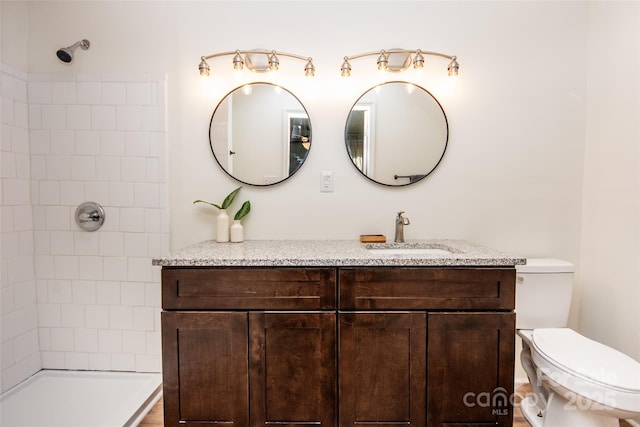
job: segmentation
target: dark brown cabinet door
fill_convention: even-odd
[[[475,426],[495,425],[504,427],[512,425],[513,416],[512,409],[515,332],[515,313],[428,313],[428,326],[427,423],[428,427],[437,427],[454,425]]]
[[[251,427],[272,425],[303,426],[311,425],[333,427],[336,421],[336,313],[267,313],[253,312],[249,314],[250,344],[250,389]]]
[[[248,425],[248,313],[214,312],[162,312],[164,415],[165,427],[187,426],[202,427],[211,425],[244,427]]]
[[[426,402],[425,394],[426,360],[426,313],[402,313],[374,312],[372,313],[340,313],[339,330],[339,418],[341,427],[352,426],[364,427],[383,426],[407,426],[424,427]]]

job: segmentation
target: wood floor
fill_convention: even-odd
[[[139,427],[164,427],[163,416],[163,401],[161,398],[160,400],[143,420],[139,425]],[[516,398],[516,408],[514,408],[514,420],[513,427],[530,427],[522,415],[517,405],[518,401]],[[530,390],[529,384],[519,387],[516,394],[519,396],[525,396]],[[631,427],[631,425],[624,421],[620,421],[620,427]]]

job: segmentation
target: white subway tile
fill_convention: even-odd
[[[117,305],[115,306],[109,306],[109,324],[111,329],[129,330],[133,330],[133,311],[132,307],[128,306]]]
[[[148,247],[149,249],[148,235],[145,233],[124,233],[124,254],[129,257],[148,257]]]
[[[46,179],[46,157],[41,155],[31,155],[31,163],[30,167],[31,173],[31,180],[37,180]]]
[[[102,96],[102,85],[99,81],[95,81],[79,82],[77,85],[77,102],[80,104],[100,104]]]
[[[100,235],[100,256],[122,256],[124,249],[123,235],[119,232],[101,232]]]
[[[65,369],[74,370],[89,370],[89,365],[88,354],[84,353],[74,352],[64,352],[65,360]]]
[[[67,108],[67,128],[71,129],[80,130],[85,130],[92,129],[92,110],[90,106],[86,105],[68,105]]]
[[[42,105],[42,129],[65,129],[66,125],[66,107],[62,105]]]
[[[126,103],[129,105],[150,105],[152,102],[152,83],[146,82],[126,82]]]
[[[81,304],[61,304],[61,327],[80,328],[84,328],[86,324],[85,319],[85,306]]]
[[[72,328],[51,328],[51,344],[52,350],[57,351],[73,351],[74,347],[74,336]]]
[[[67,231],[51,231],[49,237],[51,254],[56,255],[73,255],[75,252],[74,247],[73,234]]]
[[[8,275],[9,283],[15,284],[34,279],[33,263],[31,255],[25,256],[21,256],[13,257],[10,262],[8,268]]]
[[[154,309],[150,307],[144,307],[133,307],[133,329],[140,331],[154,331]]]
[[[75,154],[82,155],[96,155],[100,154],[100,131],[94,130],[77,130],[75,140],[76,141]]]
[[[141,331],[123,331],[122,334],[123,352],[127,353],[140,354],[144,354],[146,351],[146,337],[145,332]]]
[[[105,353],[120,353],[122,350],[122,336],[121,331],[113,330],[98,330],[98,351]]]
[[[133,131],[131,132],[126,132],[126,154],[133,156],[142,156],[142,157],[150,155],[150,132],[143,132]]]
[[[75,304],[96,304],[96,284],[94,281],[86,280],[73,280],[72,283],[72,299]]]
[[[98,130],[105,130],[116,129],[117,124],[117,120],[116,109],[114,106],[100,105],[91,106],[91,128]]]
[[[46,351],[41,353],[42,365],[43,369],[65,369],[64,357],[64,353],[62,352]]]
[[[51,350],[51,340],[50,329],[41,327],[39,328],[38,329],[38,334],[39,346],[41,351],[47,351]]]
[[[29,105],[29,127],[31,130],[38,129],[43,129],[43,114],[41,105]]]
[[[98,370],[107,371],[112,370],[111,358],[111,354],[97,353],[91,353],[88,355],[89,361],[89,370]]]
[[[110,196],[110,190],[108,181],[104,181],[102,177],[98,176],[99,181],[84,182],[85,192],[85,199],[87,200],[94,201],[103,205],[109,200]],[[105,223],[102,228],[105,229],[107,222],[111,223],[113,220],[110,215],[109,218],[105,218]]]
[[[29,148],[32,154],[49,154],[51,151],[50,135],[51,131],[47,130],[38,129],[34,129],[29,132]]]
[[[104,279],[110,281],[120,281],[127,280],[127,259],[123,257],[104,257]]]
[[[0,158],[1,164],[0,174],[2,178],[17,178],[16,166],[15,153],[11,152],[3,152]]]
[[[152,283],[145,283],[145,305],[148,307],[154,307],[158,308],[161,307],[161,286],[159,281]]]
[[[31,354],[39,352],[38,335],[37,329],[32,329],[21,335],[15,338],[14,342],[15,360],[22,360],[30,356]]]
[[[110,205],[121,207],[129,207],[134,206],[134,184],[130,183],[118,182],[112,182],[110,185]]]
[[[36,293],[37,303],[40,304],[46,304],[48,301],[47,280],[43,280],[39,279],[40,280],[36,280]],[[38,312],[39,314],[39,309]]]
[[[17,231],[24,231],[33,229],[33,211],[31,206],[26,205],[22,206],[17,206],[13,207],[14,226],[13,229]]]
[[[74,278],[82,280],[102,280],[104,277],[104,264],[103,257],[86,255],[78,256],[78,276]],[[90,243],[88,240],[87,242],[89,245]]]
[[[160,201],[160,188],[159,184],[153,183],[141,183],[135,183],[135,202],[134,206],[139,207],[159,207]]]
[[[28,112],[28,105],[22,102],[14,101],[14,125],[25,129],[29,127]]]
[[[13,126],[11,128],[12,150],[17,153],[30,154],[29,137],[29,131],[28,126],[23,127],[19,127]]]
[[[60,327],[62,319],[62,314],[60,311],[60,304],[38,304],[38,320],[40,324],[40,327],[53,328]]]
[[[74,331],[75,351],[79,352],[94,353],[98,351],[98,333],[97,329],[77,329]]]
[[[120,371],[135,371],[135,355],[133,354],[116,353],[112,355],[112,369]]]
[[[109,328],[109,313],[107,305],[85,305],[85,327],[92,329],[100,329],[100,330]]]
[[[4,97],[0,97],[0,110],[2,111],[2,115],[0,117],[0,122],[7,125],[14,125],[14,102],[12,99],[2,96]]]
[[[141,208],[120,208],[120,231],[127,232],[143,232],[145,228],[145,210]]]
[[[136,354],[136,372],[161,372],[162,368],[161,357],[158,355],[150,355]]]
[[[117,131],[105,131],[101,133],[101,154],[109,156],[121,156],[125,154],[125,147],[126,133],[121,131]]]
[[[75,132],[72,130],[51,130],[49,139],[50,139],[50,153],[56,155],[70,155],[75,153]]]
[[[71,156],[71,179],[79,181],[84,181],[95,180],[97,171],[96,162],[96,158],[92,156]]]
[[[60,204],[60,196],[59,185],[58,181],[39,181],[39,201],[38,201],[40,205],[56,205]]]
[[[146,159],[142,157],[123,157],[121,160],[121,180],[129,182],[144,182],[146,177]]]
[[[62,256],[54,256],[54,263],[56,278],[61,279],[74,279],[78,278],[78,256],[68,256],[64,255]]]
[[[71,178],[70,167],[70,156],[66,155],[50,155],[52,156],[47,156],[46,161],[47,178],[51,180],[68,180]]]
[[[13,340],[8,340],[0,342],[0,369],[3,371],[15,363],[14,351],[13,346]]]
[[[165,180],[163,169],[161,166],[160,159],[156,158],[145,158],[146,165],[145,166],[146,172],[145,181],[149,183],[154,183],[161,182]]]
[[[8,286],[0,289],[0,313],[8,313],[14,311],[14,290],[13,286]]]
[[[30,280],[20,283],[13,285],[14,291],[14,296],[13,294],[15,309],[21,309],[36,305],[36,295],[35,280]],[[37,318],[37,313],[35,315]],[[37,321],[36,324],[37,327]]]
[[[144,232],[161,232],[161,224],[160,209],[145,209],[145,221],[144,223],[145,227]]]
[[[121,173],[121,163],[119,157],[111,156],[98,156],[95,161],[95,172],[97,177],[102,180],[113,181],[120,181]]]
[[[64,205],[78,206],[86,200],[84,196],[84,183],[76,181],[61,181],[60,184],[60,203]],[[73,167],[74,161],[72,158],[72,177],[73,179],[74,172]]]
[[[37,277],[41,278],[54,277],[55,272],[54,269],[53,256],[47,255],[37,255],[34,257],[35,261],[35,273]]]
[[[15,167],[16,177],[20,179],[31,179],[31,170],[30,157],[28,154],[20,153],[15,153]]]
[[[74,244],[76,251],[76,253],[80,255],[79,262],[81,269],[86,260],[87,267],[100,269],[100,276],[102,273],[102,261],[98,266],[94,261],[85,259],[99,254],[99,233],[80,231],[73,231],[74,239]]]
[[[48,288],[48,302],[54,304],[70,304],[72,301],[71,282],[67,280],[49,280],[47,290]]]
[[[2,179],[2,189],[3,201],[5,205],[27,205],[30,203],[29,196],[29,187],[30,189],[29,181],[24,179]],[[133,198],[132,196],[131,205],[133,204]]]
[[[76,83],[72,82],[51,82],[51,100],[52,104],[75,104],[77,101],[77,88]]]
[[[121,282],[121,304],[125,306],[143,306],[145,303],[145,284],[136,282]]]
[[[70,211],[69,207],[63,206],[46,206],[45,210],[46,220],[46,228],[49,230],[69,230],[70,228],[72,214]]]
[[[50,104],[52,99],[51,92],[51,82],[28,82],[28,102],[31,104]]]
[[[110,281],[102,281],[96,283],[97,297],[97,304],[115,305],[120,304],[121,297],[120,291],[121,289],[120,282]]]
[[[150,282],[152,279],[152,267],[151,260],[146,257],[128,257],[128,281]]]
[[[135,105],[121,105],[116,107],[117,111],[117,127],[119,130],[132,131],[138,131],[142,129],[142,107]]]
[[[152,355],[161,355],[161,333],[156,331],[152,332],[146,332],[147,348],[147,354]]]
[[[107,105],[122,105],[126,103],[126,84],[121,82],[103,82],[102,85],[102,104]]]
[[[14,126],[8,124],[4,124],[0,123],[0,150],[5,152],[13,150],[12,145],[12,134]]]

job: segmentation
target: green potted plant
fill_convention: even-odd
[[[216,220],[216,242],[228,242],[230,238],[230,224],[229,217],[226,210],[232,203],[242,187],[239,187],[228,194],[220,205],[199,199],[194,201],[193,204],[200,203],[204,203],[213,206],[219,210]]]
[[[242,205],[240,209],[235,213],[233,223],[230,228],[230,238],[231,242],[241,242],[244,240],[243,231],[243,226],[240,221],[250,212],[251,206],[250,201],[245,201]]]

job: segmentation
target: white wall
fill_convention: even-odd
[[[589,159],[601,142],[586,120],[598,115],[590,100],[603,78],[594,77],[591,59],[611,47],[606,38],[604,50],[595,44],[600,34],[620,25],[598,16],[618,6],[605,2],[596,7],[585,2],[439,2],[421,1],[189,2],[46,2],[28,2],[29,23],[27,68],[30,73],[100,73],[159,72],[167,74],[167,128],[171,245],[173,249],[214,237],[214,211],[191,203],[196,199],[219,201],[238,184],[219,169],[208,147],[208,125],[213,108],[226,93],[241,83],[233,77],[230,58],[212,64],[212,79],[203,87],[196,69],[201,55],[240,48],[267,48],[313,56],[317,71],[313,80],[303,78],[300,61],[287,70],[286,59],[281,60],[282,73],[270,78],[294,92],[308,110],[313,128],[313,145],[307,161],[291,180],[269,188],[244,187],[239,198],[252,200],[252,211],[245,221],[246,239],[321,238],[356,239],[360,233],[393,233],[393,220],[398,210],[404,210],[412,223],[405,231],[407,238],[462,238],[526,256],[552,256],[575,262],[581,279],[592,281],[591,292],[610,286],[594,275],[584,276],[580,254],[588,255],[585,247],[605,243],[626,253],[632,243],[621,244],[622,235],[603,241],[607,221],[581,219],[590,207],[587,199],[601,197],[597,182],[583,187],[584,170],[601,168]],[[461,68],[455,91],[443,84],[447,61],[429,61],[421,84],[440,100],[449,120],[450,136],[447,153],[436,171],[417,185],[395,189],[378,186],[361,176],[348,159],[343,139],[344,121],[353,102],[376,81],[375,58],[353,61],[352,78],[344,79],[338,75],[343,56],[393,47],[420,48],[458,55]],[[606,291],[599,299],[608,310],[583,310],[579,322],[607,325],[606,330],[632,328],[638,318],[627,308],[611,313],[620,298],[636,295],[636,272],[621,272],[619,298]],[[61,65],[55,58],[55,49],[86,37],[93,43],[89,51],[78,51],[72,66]],[[322,170],[335,171],[335,192],[321,194],[319,175]],[[631,232],[638,224],[632,208],[628,215],[614,217],[621,228]],[[618,334],[609,344],[629,350],[640,360],[640,351],[630,348]],[[637,45],[628,40],[627,56],[637,55]],[[624,121],[621,133],[638,129]],[[602,62],[602,67],[618,68],[614,60]],[[605,169],[615,173],[617,158]],[[626,95],[611,91],[613,102]],[[262,80],[265,76],[245,74],[246,78]],[[582,232],[594,244],[581,243]],[[594,253],[587,258],[590,263],[603,253]],[[637,63],[627,74],[638,75]],[[604,29],[590,34],[592,24]],[[637,163],[624,166],[637,172]],[[573,326],[581,326],[574,314]]]
[[[640,2],[623,2],[612,4],[594,2],[589,9],[587,88],[588,93],[584,171],[583,217],[579,276],[579,326],[584,333],[597,340],[616,347],[640,360],[640,93]]]

